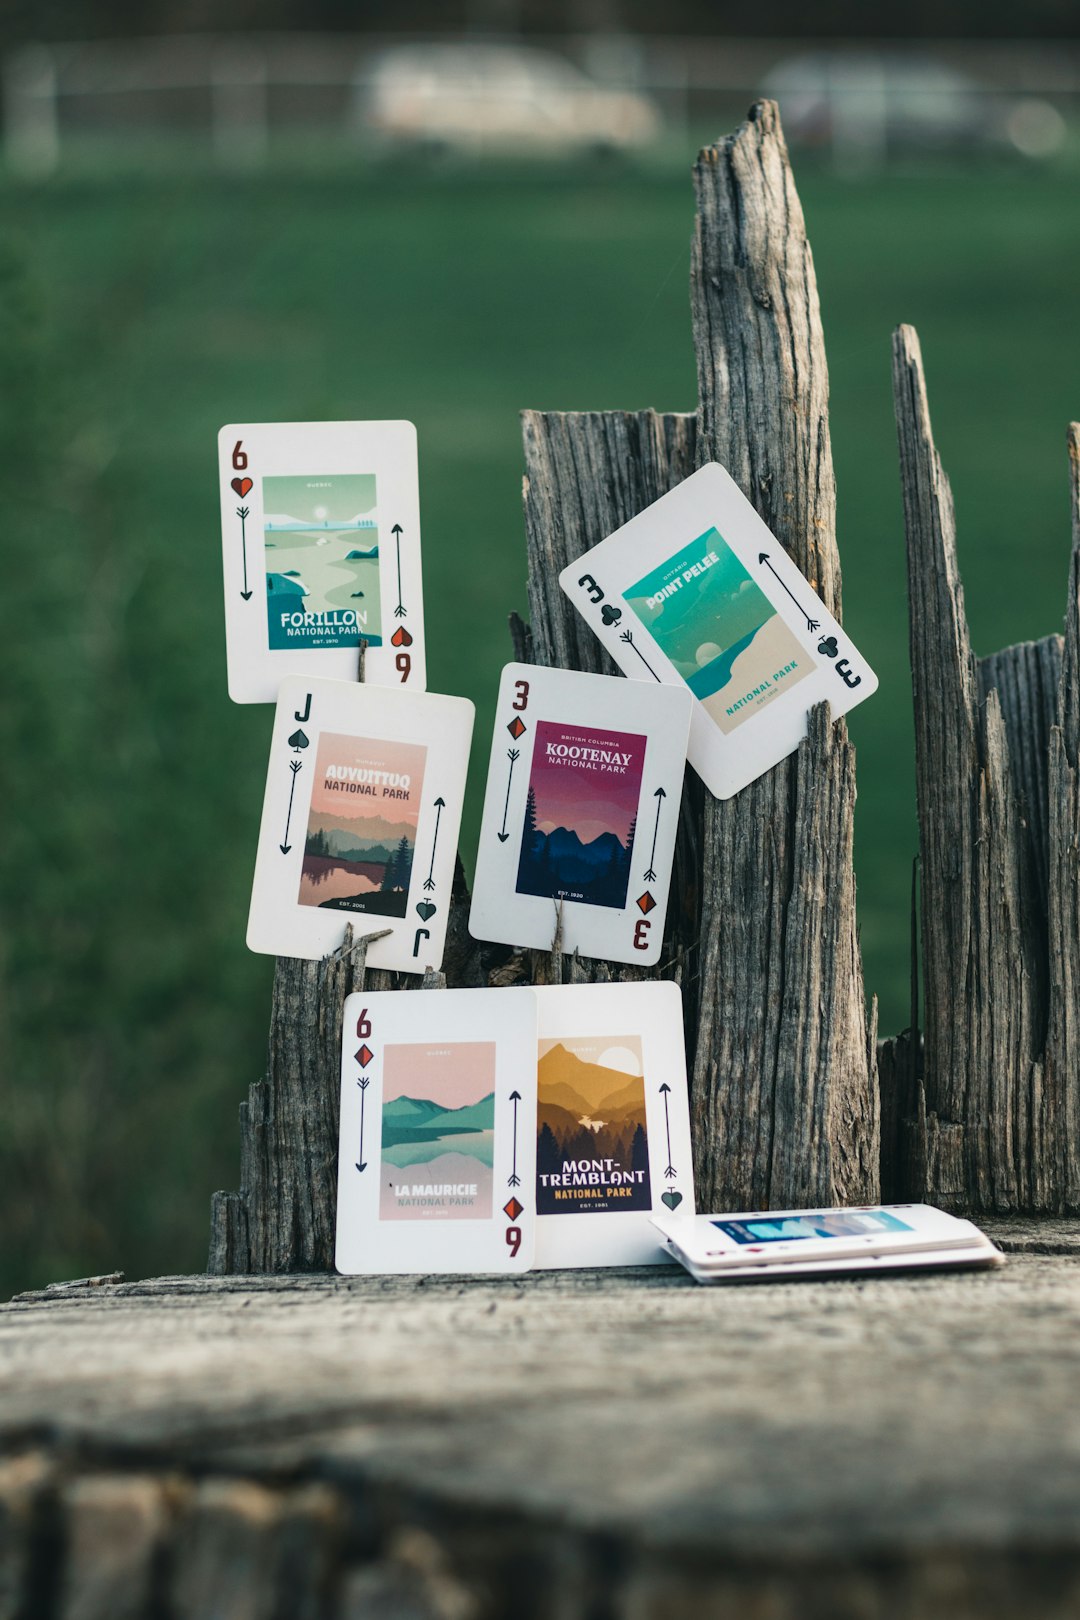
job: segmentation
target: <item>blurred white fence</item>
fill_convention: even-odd
[[[400,45],[470,43],[469,38],[420,41],[415,36],[295,35],[197,35],[118,42],[27,46],[11,54],[3,64],[3,151],[8,172],[27,179],[46,177],[57,168],[68,148],[96,135],[122,138],[181,133],[207,141],[207,150],[222,168],[250,171],[266,161],[274,139],[297,132],[316,132],[363,145],[356,111],[382,53]],[[839,51],[822,41],[569,36],[500,42],[558,52],[600,85],[649,96],[674,136],[705,123],[714,124],[760,93],[778,64],[827,58],[819,72],[827,111],[824,142],[842,166],[864,165],[882,157],[888,133],[883,75],[874,67],[913,52],[910,45],[852,41]],[[922,47],[922,56],[965,78],[971,95],[1038,98],[1080,117],[1080,46],[1073,42],[1008,43],[938,42]]]

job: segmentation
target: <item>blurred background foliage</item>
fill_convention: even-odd
[[[463,845],[470,866],[497,672],[509,655],[506,612],[525,606],[519,408],[694,408],[696,389],[686,296],[693,206],[688,167],[697,143],[733,125],[753,86],[631,162],[369,159],[340,142],[283,143],[249,174],[216,171],[189,133],[153,162],[128,138],[68,151],[45,179],[0,181],[0,480],[3,508],[0,638],[7,669],[0,738],[5,774],[0,977],[0,1292],[119,1265],[133,1275],[202,1269],[209,1193],[238,1179],[237,1105],[262,1066],[272,963],[245,951],[244,929],[271,711],[230,705],[225,692],[215,434],[223,421],[409,416],[419,427],[430,688],[472,696],[479,712]],[[851,717],[859,758],[856,865],[868,990],[880,996],[883,1034],[907,1023],[908,894],[916,841],[903,544],[889,378],[889,333],[900,319],[915,322],[923,339],[939,446],[955,488],[969,617],[979,652],[1061,627],[1069,552],[1065,422],[1078,414],[1075,296],[1080,210],[1071,106],[1064,103],[1069,139],[1044,163],[923,150],[851,175],[808,147],[795,165],[817,263],[829,355],[846,623],[881,675],[880,694]],[[103,32],[208,25],[196,7],[102,8]],[[88,34],[85,8],[55,5],[36,15],[39,37]],[[305,12],[312,26],[353,27],[341,5]],[[706,9],[675,4],[664,12],[681,27],[699,26]]]

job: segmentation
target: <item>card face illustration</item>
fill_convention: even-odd
[[[673,982],[649,981],[626,984],[536,987],[539,1019],[536,1131],[537,1267],[655,1264],[662,1260],[651,1218],[654,1212],[694,1214],[694,1194],[681,993]]]
[[[356,993],[346,999],[343,1024],[336,1264],[342,1273],[413,1272],[521,1272],[532,1266],[535,1240],[535,1148],[537,1003],[530,988],[489,990],[438,990]]]
[[[421,974],[441,965],[473,722],[473,705],[464,699],[335,681],[290,679],[282,683],[275,718],[247,937],[249,949],[270,954],[317,959],[340,946],[349,922],[356,936],[387,932],[369,945],[367,961],[374,966]]]
[[[686,691],[659,685],[649,689],[622,679],[514,664],[503,669],[473,890],[470,930],[477,938],[545,949],[551,946],[561,916],[564,949],[645,966],[660,960],[692,702]]]
[[[219,467],[230,697],[239,702],[274,702],[281,679],[289,674],[356,679],[360,641],[366,641],[365,683],[425,688],[416,432],[408,421],[228,425],[219,433]]]
[[[635,681],[684,685],[695,698],[687,757],[715,796],[728,798],[792,752],[805,735],[810,709],[827,700],[834,716],[843,714],[877,690],[876,676],[725,470],[714,462],[701,469],[561,572],[559,583],[621,668]]]

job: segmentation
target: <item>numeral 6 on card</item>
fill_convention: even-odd
[[[401,674],[402,685],[407,680],[411,670],[411,657],[409,653],[403,651],[397,654],[395,660],[395,666]]]
[[[511,1258],[517,1257],[522,1241],[522,1236],[521,1229],[516,1226],[510,1226],[505,1233],[505,1241],[510,1251]]]
[[[242,449],[242,441],[237,441],[232,454],[232,466],[234,470],[243,471],[247,469],[248,465],[248,456]]]
[[[371,1034],[371,1023],[367,1015],[367,1009],[363,1007],[357,1021],[356,1032],[358,1038],[368,1038]]]

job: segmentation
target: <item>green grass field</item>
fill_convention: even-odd
[[[238,1181],[236,1108],[263,1062],[271,962],[246,952],[244,929],[271,714],[232,706],[225,690],[214,436],[224,421],[409,416],[419,426],[430,687],[473,697],[479,718],[463,847],[471,856],[497,671],[508,656],[506,612],[525,605],[518,408],[693,408],[696,392],[686,299],[692,202],[689,175],[535,173],[522,186],[497,172],[225,179],[69,179],[38,190],[7,190],[0,248],[0,461],[5,519],[0,627],[7,670],[0,725],[5,772],[0,1019],[5,1125],[0,1142],[0,1291],[118,1265],[133,1274],[202,1268],[210,1191]],[[939,445],[956,490],[969,617],[980,652],[1061,626],[1069,546],[1064,423],[1080,411],[1075,310],[1080,201],[1072,176],[1055,171],[895,176],[855,185],[812,171],[800,175],[829,341],[846,623],[881,675],[881,692],[851,720],[859,752],[857,856],[867,987],[881,996],[883,1033],[906,1022],[908,894],[915,837],[903,545],[889,381],[889,333],[900,319],[915,322],[923,339]]]

